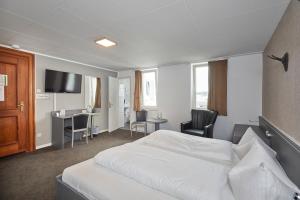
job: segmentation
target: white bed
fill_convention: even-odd
[[[284,139],[283,135],[279,136],[275,129],[267,125],[277,137],[265,138],[272,141],[280,146],[273,149],[262,140],[264,133],[248,128],[239,143],[235,145],[230,142],[187,135],[177,132],[161,130],[134,142],[108,149],[97,154],[94,158],[65,169],[62,176],[57,177],[57,191],[58,199],[97,200],[141,199],[145,200],[156,199],[172,200],[176,199],[193,200],[267,200],[285,200],[300,199],[300,190],[292,180],[296,181],[299,185],[297,168],[299,161],[299,152],[294,151],[300,147]],[[285,159],[277,160],[278,156]],[[290,177],[286,174],[285,169],[289,173]],[[281,166],[283,162],[285,168]]]
[[[160,130],[148,136],[134,142],[117,147],[101,152],[94,158],[70,167],[64,170],[62,178],[63,182],[66,183],[89,199],[103,199],[107,200],[130,199],[190,199],[209,200],[219,200],[223,199],[230,200],[234,200],[230,187],[227,181],[227,174],[237,159],[232,149],[232,143],[225,141],[195,137],[171,131]],[[146,173],[148,177],[142,176]],[[137,169],[144,169],[142,172]]]
[[[133,180],[113,172],[107,169],[96,164],[93,159],[90,159],[65,169],[63,173],[63,181],[73,188],[78,192],[82,194],[86,197],[91,200],[123,200],[127,199],[134,200],[154,200],[152,199],[161,200],[175,200],[175,198],[150,188],[138,183]]]

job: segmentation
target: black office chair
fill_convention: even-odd
[[[72,126],[68,127],[65,128],[67,132],[70,132],[71,134],[71,145],[73,149],[74,143],[74,135],[77,133],[85,133],[86,141],[87,145],[88,143],[88,129],[89,115],[87,114],[77,114],[72,116]],[[82,136],[83,135],[79,136],[82,137]]]
[[[136,121],[131,123],[130,129],[131,133],[131,137],[132,135],[132,129],[135,128],[137,133],[137,130],[138,126],[144,127],[144,133],[146,136],[147,132],[147,111],[145,110],[140,110],[142,111],[137,111],[136,114]]]
[[[194,110],[194,108],[191,112],[191,116],[192,120],[187,122],[181,123],[181,132],[187,134],[203,137],[213,138],[213,131],[214,125],[216,121],[218,113],[217,111],[203,110]]]

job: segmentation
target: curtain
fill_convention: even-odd
[[[226,60],[222,60],[218,61],[213,61],[208,63],[209,69],[209,87],[208,100],[208,104],[207,109],[212,110],[218,111],[219,115],[227,116],[227,69],[228,61]]]
[[[140,111],[141,109],[141,101],[142,79],[142,72],[137,70],[136,72],[135,70],[135,82],[134,99],[134,110],[136,111]]]
[[[86,108],[88,106],[94,106],[95,102],[96,86],[96,78],[94,77],[89,76],[85,76],[85,104]]]
[[[95,99],[94,109],[95,108],[101,108],[101,80],[98,76],[96,83]]]

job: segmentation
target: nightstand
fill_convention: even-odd
[[[236,124],[234,125],[233,134],[232,141],[235,145],[236,144],[240,141],[242,137],[245,133],[248,128],[251,127],[255,130],[253,131],[259,130],[259,126],[254,125],[240,124]]]

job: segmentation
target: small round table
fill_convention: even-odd
[[[160,125],[161,123],[165,123],[169,121],[166,119],[160,119],[152,118],[147,120],[148,123],[152,123],[155,124],[155,131],[159,130],[160,129]]]

